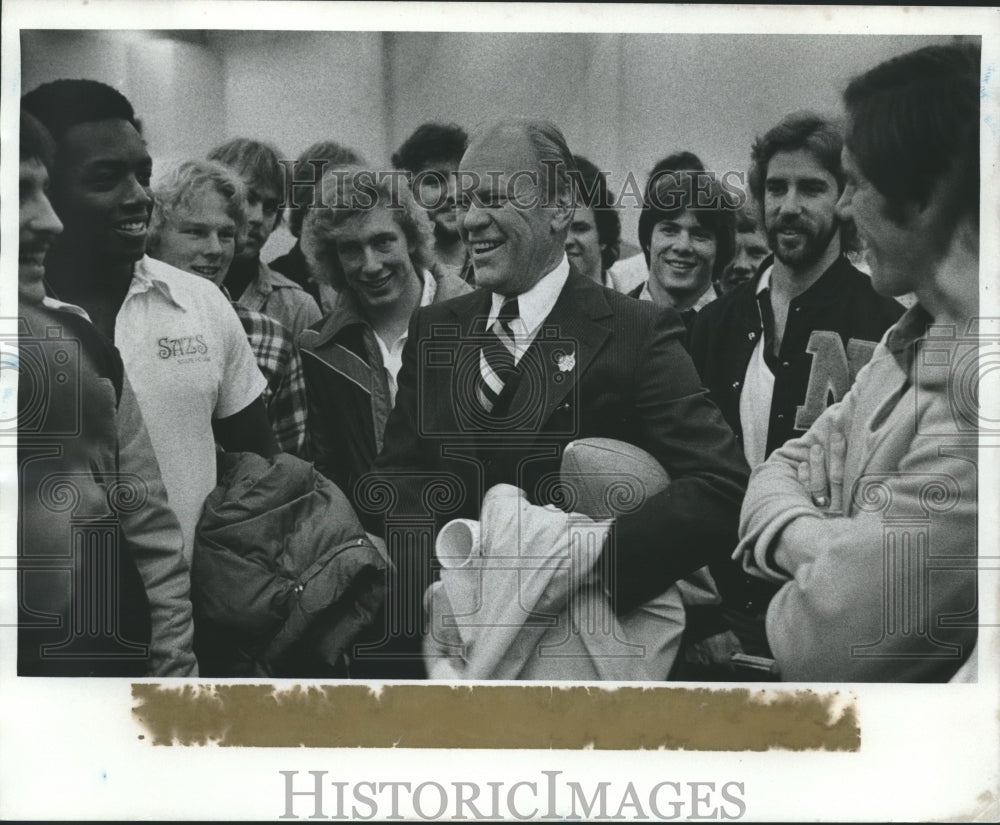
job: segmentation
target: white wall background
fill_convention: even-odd
[[[415,127],[426,120],[455,121],[471,132],[477,124],[510,115],[546,116],[562,127],[572,150],[588,156],[620,183],[629,169],[642,181],[657,158],[680,148],[696,151],[711,169],[746,169],[751,140],[790,111],[807,108],[837,116],[840,91],[851,76],[893,55],[951,38],[927,36],[864,36],[487,33],[46,31],[22,32],[22,92],[59,77],[89,77],[111,84],[128,96],[139,114],[154,161],[162,163],[205,154],[223,139],[246,135],[273,142],[286,157],[293,157],[316,140],[333,139],[355,147],[373,164],[387,164],[390,154]],[[634,242],[637,223],[636,209],[623,214],[623,240]],[[274,233],[264,257],[277,255],[290,243],[287,233]]]

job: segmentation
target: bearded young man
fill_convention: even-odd
[[[846,394],[856,374],[871,356],[877,342],[904,311],[900,303],[875,293],[868,277],[850,264],[845,253],[853,226],[841,222],[835,209],[846,182],[841,160],[843,137],[835,124],[811,113],[796,113],[786,117],[753,144],[749,182],[773,255],[764,260],[754,278],[708,305],[697,316],[691,334],[689,351],[705,387],[736,435],[751,469],[791,438],[802,435],[828,407]],[[763,617],[775,586],[726,567],[713,570],[733,625],[749,653],[769,655],[763,633]]]

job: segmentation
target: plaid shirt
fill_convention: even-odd
[[[231,302],[242,324],[259,367],[268,382],[263,395],[270,422],[281,450],[304,458],[306,437],[306,390],[301,358],[286,328],[270,317],[260,312],[248,309],[235,302]]]

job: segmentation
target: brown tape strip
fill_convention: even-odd
[[[606,689],[585,687],[397,685],[384,687],[378,694],[364,685],[291,686],[283,689],[270,685],[169,686],[133,683],[134,715],[156,745],[217,743],[226,746],[265,747],[315,747],[541,749],[673,749],[717,751],[804,750],[858,751],[861,736],[854,700],[843,703],[837,690],[821,694],[810,690],[767,691],[761,690],[657,687]]]

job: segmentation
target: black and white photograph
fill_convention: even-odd
[[[987,820],[1000,817],[1000,550],[998,528],[1000,309],[997,305],[1000,17],[997,9],[536,4],[20,0],[4,4],[0,264],[0,518],[5,526],[0,574],[0,817],[16,819],[687,820]],[[13,143],[18,142],[18,237],[15,241]]]

